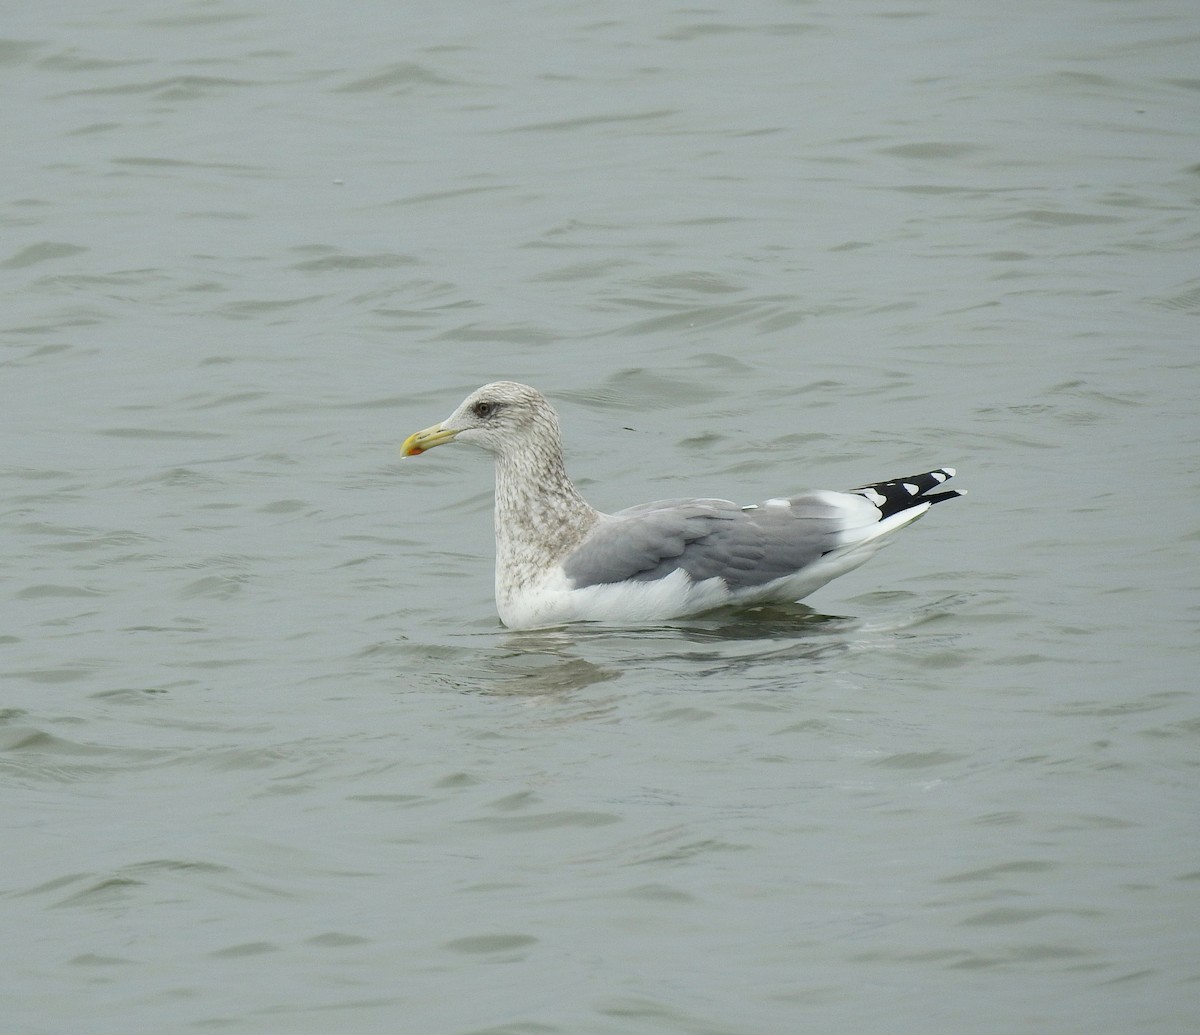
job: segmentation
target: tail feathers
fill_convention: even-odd
[[[967,494],[965,490],[949,489],[938,492],[931,491],[938,489],[955,475],[955,468],[945,467],[933,471],[858,487],[849,491],[864,497],[879,509],[881,521],[901,512],[917,506],[930,505]]]

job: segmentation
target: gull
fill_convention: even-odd
[[[558,415],[542,394],[525,384],[500,380],[475,390],[444,421],[410,435],[401,446],[402,456],[413,457],[452,441],[478,446],[493,455],[495,463],[496,604],[501,622],[512,630],[536,629],[583,621],[637,625],[693,615],[722,606],[794,602],[867,561],[891,534],[920,517],[934,505],[966,493],[942,487],[956,473],[951,466],[842,491],[818,490],[744,506],[719,498],[664,499],[608,514],[597,511],[581,495],[566,474]]]

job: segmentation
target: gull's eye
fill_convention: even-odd
[[[490,402],[480,401],[473,406],[472,411],[477,418],[483,419],[492,415],[495,411],[496,405]]]

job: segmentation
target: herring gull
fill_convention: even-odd
[[[940,488],[955,474],[953,467],[862,486],[845,492],[819,490],[744,507],[723,499],[667,499],[605,515],[587,503],[566,475],[557,413],[537,390],[517,382],[499,381],[477,389],[445,420],[407,438],[400,449],[407,458],[456,439],[491,451],[495,460],[496,605],[502,623],[513,629],[542,628],[577,621],[640,623],[692,615],[724,605],[794,602],[868,560],[888,535],[924,514],[933,504],[965,494],[959,490]]]

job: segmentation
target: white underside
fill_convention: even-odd
[[[920,517],[932,505],[927,503],[906,510],[880,522],[848,532],[854,539],[792,574],[755,587],[731,591],[721,577],[696,582],[680,569],[661,579],[647,582],[625,582],[574,589],[559,566],[537,583],[517,592],[506,589],[498,572],[497,603],[501,621],[511,629],[534,629],[581,621],[615,624],[636,624],[692,615],[726,605],[798,601],[832,580],[864,564],[879,549],[887,535]]]

